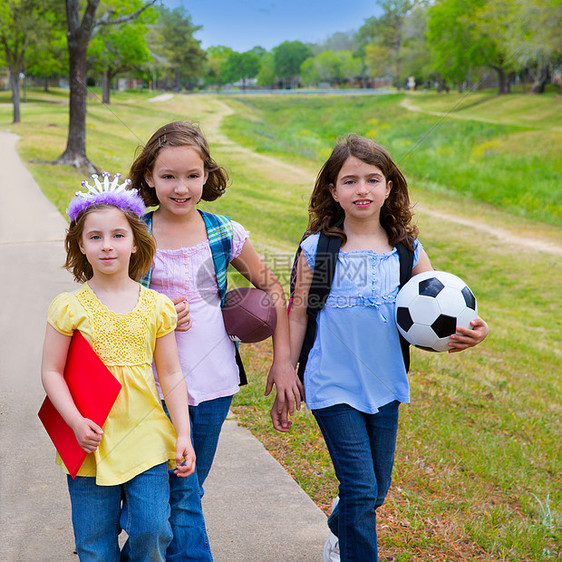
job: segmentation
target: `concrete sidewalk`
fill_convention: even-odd
[[[0,560],[75,561],[68,495],[64,476],[54,462],[54,450],[37,417],[37,412],[44,396],[40,381],[40,358],[48,304],[57,293],[74,288],[68,273],[61,269],[64,259],[63,239],[66,222],[41,192],[15,152],[16,135],[0,133],[0,276],[0,293],[3,302],[0,321]],[[216,460],[207,482],[203,504],[215,562],[268,561],[304,562],[322,560],[322,546],[328,532],[324,515],[284,470],[248,431],[238,426],[234,420],[227,420],[222,433]]]

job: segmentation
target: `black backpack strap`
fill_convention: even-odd
[[[299,358],[298,373],[299,378],[303,381],[305,369],[309,353],[313,346],[315,341],[317,325],[316,319],[318,314],[323,308],[328,297],[330,291],[334,276],[341,240],[340,236],[326,236],[324,233],[320,232],[313,275],[308,295],[307,313],[308,319],[305,335]]]
[[[411,278],[413,266],[414,252],[410,250],[402,243],[397,243],[396,248],[398,253],[400,264],[400,282],[399,289]],[[409,369],[410,363],[409,343],[399,334],[401,348],[404,362],[407,373]]]

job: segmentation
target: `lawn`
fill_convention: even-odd
[[[422,240],[435,268],[453,272],[465,279],[477,296],[480,313],[490,324],[490,336],[479,348],[457,355],[434,354],[413,349],[411,374],[412,402],[402,408],[393,486],[379,519],[381,560],[410,561],[502,560],[515,561],[559,560],[561,556],[561,383],[560,379],[561,299],[559,272],[560,255],[546,251],[547,241],[562,246],[560,222],[560,134],[546,106],[560,99],[519,96],[489,99],[473,106],[473,120],[465,97],[462,120],[404,108],[405,96],[240,96],[235,99],[209,96],[178,96],[164,103],[148,103],[149,94],[118,93],[107,108],[92,96],[88,109],[88,155],[101,170],[127,172],[137,146],[158,126],[173,119],[198,120],[209,137],[214,156],[231,173],[232,185],[224,197],[204,208],[229,214],[250,229],[257,247],[287,286],[291,258],[307,221],[306,205],[314,178],[336,137],[351,130],[374,137],[390,150],[411,183]],[[262,396],[270,359],[270,342],[241,346],[251,381],[236,397],[233,408],[241,424],[249,428],[281,462],[317,504],[327,511],[337,487],[327,452],[310,413],[302,409],[287,436],[272,431],[269,419],[270,399]],[[11,125],[11,107],[0,97],[0,127],[22,136],[17,148],[45,193],[63,211],[82,178],[82,173],[38,161],[55,159],[65,147],[67,111],[64,95],[54,92],[44,102],[41,92],[30,92],[30,102],[22,106],[22,124]],[[406,98],[419,109],[439,114],[451,111],[434,93]],[[536,250],[520,243],[521,238],[539,241]],[[521,127],[515,108],[519,103],[527,124]],[[507,235],[503,239],[490,232],[491,226]],[[528,126],[536,105],[535,126]],[[485,122],[492,115],[503,122]]]

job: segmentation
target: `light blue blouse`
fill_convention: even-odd
[[[399,284],[399,259],[397,251],[393,250],[382,254],[371,250],[362,250],[347,252],[340,250],[336,266],[333,284],[324,308],[318,315],[316,340],[309,356],[304,376],[306,399],[308,409],[318,409],[344,403],[362,412],[372,414],[377,412],[379,408],[395,400],[405,403],[409,402],[409,383],[403,361],[395,319],[395,302]],[[308,265],[313,271],[319,236],[315,233],[302,242],[301,246]],[[417,263],[422,246],[418,240],[414,255],[414,267]]]

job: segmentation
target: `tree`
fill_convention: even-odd
[[[310,47],[299,41],[285,41],[273,49],[276,75],[282,79],[285,83],[289,83],[293,88],[297,84],[301,66],[304,61],[312,56],[312,51]]]
[[[512,0],[510,14],[506,25],[500,26],[496,29],[496,34],[501,42],[505,44],[508,52],[512,55],[519,69],[523,70],[529,73],[534,81],[532,88],[532,93],[543,93],[550,74],[553,68],[562,63],[562,38],[559,23],[562,19],[562,0]]]
[[[257,75],[257,82],[259,86],[271,88],[275,85],[276,78],[275,69],[275,61],[273,53],[269,52],[265,52],[261,58],[261,63],[260,70]]]
[[[516,68],[516,58],[506,42],[502,40],[502,35],[497,31],[509,24],[513,10],[513,0],[487,0],[483,6],[475,12],[475,34],[481,44],[483,62],[497,73],[499,87],[498,94],[505,94],[509,92],[509,85],[508,74]]]
[[[260,57],[254,51],[248,51],[244,53],[240,53],[232,51],[227,57],[224,65],[222,69],[223,79],[225,83],[233,83],[242,79],[243,89],[245,89],[247,80],[255,77],[259,72],[261,65]]]
[[[10,86],[12,94],[13,112],[13,123],[21,122],[20,93],[20,77],[23,73],[26,52],[30,44],[47,29],[46,21],[48,21],[47,14],[51,11],[57,9],[57,2],[37,0],[3,0],[0,4],[0,45],[9,68],[10,80]]]
[[[35,39],[29,46],[25,59],[26,75],[44,78],[44,91],[47,92],[49,85],[49,78],[55,75],[68,74],[68,56],[67,45],[64,22],[64,15],[60,8],[58,13],[55,11],[50,11],[44,14],[42,23],[44,28],[41,33],[35,34]]]
[[[404,37],[404,26],[407,16],[414,6],[422,2],[419,0],[385,0],[379,3],[383,11],[381,16],[369,18],[360,29],[357,35],[359,42],[359,51],[360,55],[366,55],[369,47],[371,52],[369,57],[373,60],[371,73],[377,68],[381,66],[379,59],[384,52],[392,69],[392,73],[396,87],[401,85],[401,53]]]
[[[169,9],[159,7],[160,16],[151,36],[150,41],[154,52],[168,71],[173,77],[175,91],[181,91],[182,83],[202,76],[205,59],[205,53],[200,46],[200,41],[196,39],[193,34],[202,27],[193,25],[190,15],[182,8]]]
[[[208,75],[211,83],[216,85],[218,90],[227,83],[223,69],[230,54],[234,52],[231,48],[221,45],[209,47],[207,50],[207,59]]]
[[[494,70],[498,77],[498,93],[503,94],[509,91],[508,74],[515,69],[516,59],[513,52],[501,37],[501,30],[508,27],[512,16],[513,4],[512,0],[443,0],[428,9],[428,43],[434,58],[435,67],[442,75],[458,82],[474,77],[479,68],[487,66]]]
[[[67,33],[69,60],[70,93],[69,100],[69,125],[67,141],[67,145],[63,153],[57,159],[55,163],[89,169],[91,171],[95,169],[86,156],[86,92],[87,51],[94,29],[102,25],[117,25],[135,18],[157,0],[148,0],[138,9],[132,12],[126,10],[117,13],[111,9],[104,13],[102,17],[96,20],[96,13],[101,0],[86,0],[86,5],[80,17],[82,3],[78,0],[66,0],[66,8],[68,32]]]
[[[151,59],[151,54],[146,41],[148,25],[154,23],[159,15],[152,9],[147,9],[135,19],[117,26],[103,26],[92,38],[88,51],[88,61],[91,68],[102,74],[102,103],[109,104],[111,84],[117,75],[140,67]],[[137,8],[141,7],[141,2],[137,0],[132,5]]]
[[[479,45],[474,41],[473,34],[468,32],[471,26],[470,6],[473,4],[472,0],[457,0],[449,1],[445,0],[428,9],[428,22],[427,39],[435,68],[440,74],[443,81],[450,80],[460,83],[475,75],[476,70],[481,64]]]

